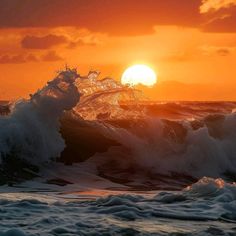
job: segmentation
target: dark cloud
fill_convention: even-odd
[[[49,62],[62,60],[64,59],[60,56],[54,51],[49,51],[44,54],[40,56],[37,56],[31,53],[21,54],[6,54],[0,55],[0,64],[18,64],[30,62],[38,62],[42,61]]]
[[[63,36],[53,35],[54,34],[49,34],[49,35],[38,37],[40,36],[30,36],[28,35],[23,38],[21,42],[22,47],[28,49],[48,49],[54,46],[62,44],[67,43],[67,38]]]
[[[212,32],[236,32],[236,13],[234,4],[228,4],[228,0],[220,2],[219,7],[219,1],[209,0],[205,1],[199,0],[146,0],[144,1],[134,0],[59,0],[0,0],[0,28],[21,27],[49,27],[72,26],[82,28],[86,28],[94,32],[103,32],[115,35],[139,35],[153,33],[153,25],[176,25],[181,26],[194,27]],[[223,19],[221,15],[226,13],[231,16]],[[211,21],[214,17],[215,21]]]
[[[151,33],[154,25],[171,25],[192,26],[196,26],[200,23],[199,12],[200,0],[183,0],[179,1],[173,0],[147,0],[143,1],[131,0],[81,0],[39,0],[35,1],[29,0],[0,0],[0,27],[4,28],[15,27],[46,27],[71,26],[87,28],[92,31],[99,32],[107,32],[111,34],[121,35],[129,35]]]
[[[36,56],[32,54],[28,54],[24,55],[22,54],[12,55],[4,54],[6,55],[1,55],[0,58],[0,64],[18,64],[28,62],[34,62],[38,61],[37,57]]]
[[[227,56],[232,53],[231,52],[229,49],[225,48],[221,48],[216,51],[218,55],[223,56]]]
[[[60,56],[54,51],[50,51],[48,52],[41,57],[41,60],[44,61],[57,61],[62,60],[64,59]]]
[[[203,46],[199,48],[202,55],[209,56],[215,55],[217,54],[219,56],[227,56],[231,54],[235,49],[235,47],[219,47],[206,45],[204,46]]]

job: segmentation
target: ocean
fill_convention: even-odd
[[[236,235],[236,102],[229,101],[209,102],[179,102],[151,101],[144,97],[140,91],[132,87],[124,86],[110,78],[99,79],[99,72],[93,70],[86,76],[80,76],[76,70],[67,68],[35,93],[30,95],[30,99],[23,99],[16,101],[1,101],[0,106],[0,221],[0,236],[59,235],[181,235]]]

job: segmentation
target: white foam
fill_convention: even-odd
[[[139,194],[132,192],[125,191],[117,192],[110,191],[111,195],[100,198],[93,198],[82,199],[80,194],[73,193],[75,198],[67,198],[67,194],[47,193],[43,192],[31,193],[12,193],[7,195],[1,194],[1,210],[2,218],[0,224],[0,229],[5,232],[0,235],[24,235],[22,231],[27,235],[47,235],[52,234],[81,235],[102,235],[106,234],[125,235],[129,233],[133,235],[139,234],[144,235],[156,234],[167,235],[180,233],[186,235],[213,235],[208,232],[215,232],[215,235],[234,235],[235,231],[236,209],[235,201],[236,197],[236,188],[235,184],[228,184],[220,179],[203,178],[196,183],[181,191],[175,192],[158,192],[150,194]],[[19,222],[22,227],[19,229]]]
[[[1,162],[4,157],[11,156],[16,156],[28,160],[33,164],[37,164],[48,161],[52,158],[59,157],[62,150],[64,149],[65,145],[64,141],[59,131],[60,127],[59,119],[65,110],[71,110],[77,103],[79,101],[80,95],[74,83],[78,75],[75,70],[66,69],[68,70],[60,72],[57,77],[40,90],[31,96],[31,100],[21,100],[15,103],[9,116],[0,117],[0,154]]]
[[[219,177],[226,173],[228,173],[236,175],[236,114],[225,115],[220,124],[217,120],[196,130],[193,129],[189,121],[184,121],[180,122],[183,128],[186,131],[186,135],[180,133],[170,126],[168,126],[161,120],[157,118],[147,118],[142,126],[137,126],[132,130],[114,127],[107,125],[101,126],[102,132],[107,136],[116,140],[129,150],[131,156],[126,161],[130,163],[133,160],[133,166],[137,165],[145,170],[148,170],[154,173],[160,173],[164,174],[173,173],[178,173],[198,177],[208,176],[211,177]],[[112,152],[111,158],[115,157],[119,160],[119,156]]]

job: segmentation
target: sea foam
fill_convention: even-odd
[[[60,127],[59,119],[65,110],[71,110],[77,103],[79,101],[80,95],[75,84],[75,81],[78,76],[76,70],[67,69],[67,70],[60,72],[55,79],[47,83],[47,85],[33,94],[29,100],[20,100],[13,105],[11,113],[7,116],[0,117],[0,155],[1,163],[5,159],[13,156],[22,159],[27,160],[34,164],[38,164],[60,156],[61,151],[65,148],[65,143],[59,131]]]

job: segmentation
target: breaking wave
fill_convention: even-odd
[[[84,161],[95,164],[98,175],[117,181],[122,181],[123,178],[129,181],[135,181],[137,175],[144,175],[148,178],[141,178],[147,182],[169,176],[195,180],[204,176],[219,177],[232,180],[236,180],[236,115],[234,111],[236,103],[220,103],[153,103],[144,99],[141,92],[131,87],[122,85],[111,78],[99,79],[99,72],[93,70],[86,76],[80,76],[75,69],[67,69],[59,73],[54,80],[50,81],[45,87],[33,94],[29,100],[21,100],[12,105],[8,113],[6,106],[1,108],[4,115],[0,117],[0,155],[2,164],[7,159],[17,157],[37,165],[57,158],[61,161],[70,163]]]
[[[145,100],[141,92],[132,87],[124,86],[110,78],[99,79],[99,72],[91,70],[87,76],[80,76],[75,69],[66,68],[44,87],[31,96],[29,100],[21,100],[14,103],[2,102],[0,106],[0,184],[6,184],[1,187],[0,200],[1,210],[0,235],[80,235],[235,235],[236,209],[236,184],[231,182],[236,181],[236,102],[154,102]],[[40,168],[38,173],[34,167]]]
[[[33,94],[29,100],[21,100],[12,105],[10,115],[0,117],[0,158],[1,162],[15,156],[15,157],[26,160],[34,164],[38,164],[49,160],[58,157],[65,147],[64,141],[59,131],[60,127],[59,120],[65,110],[70,110],[79,102],[80,95],[74,83],[78,76],[75,70],[68,70],[62,72],[53,80],[40,90]]]
[[[118,167],[123,164],[122,158],[127,164],[124,168],[135,166],[141,170],[147,170],[151,173],[158,174],[165,174],[178,173],[199,178],[205,176],[215,177],[226,176],[236,177],[236,160],[235,156],[236,152],[236,114],[228,114],[230,115],[209,117],[200,122],[178,121],[180,122],[162,120],[155,118],[149,118],[135,124],[135,121],[132,128],[128,129],[110,126],[103,126],[104,132],[107,136],[121,144],[127,150],[122,155],[117,148],[110,149],[106,161],[116,161]]]

